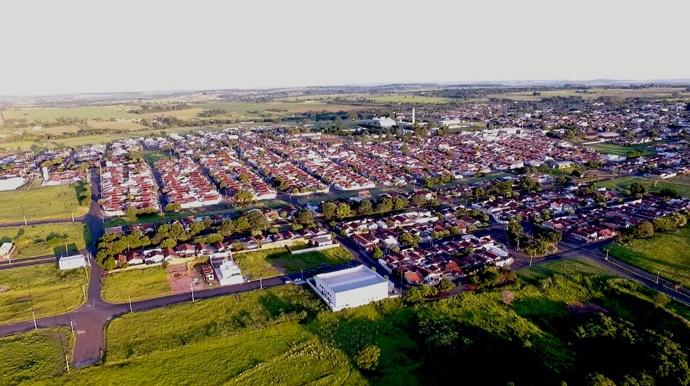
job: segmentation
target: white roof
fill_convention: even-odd
[[[83,255],[79,254],[80,255],[65,256],[61,257],[59,261],[62,262],[68,262],[81,260],[84,261],[85,259],[85,257]]]
[[[12,248],[13,244],[8,242],[4,242],[0,247],[0,255],[7,255],[10,251]]]
[[[357,267],[341,270],[334,272],[316,275],[319,279],[331,289],[334,293],[345,292],[353,289],[365,287],[381,283],[386,283],[386,280],[376,273],[372,271],[365,266],[359,266]]]
[[[235,263],[233,260],[224,260],[220,265],[218,270],[221,278],[228,278],[235,275],[241,275],[241,271],[239,267]]]

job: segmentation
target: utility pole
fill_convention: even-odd
[[[192,302],[196,301],[195,300],[194,295],[193,283],[190,283],[190,287],[191,291]]]
[[[304,269],[300,268],[301,275],[301,279],[304,280],[303,274],[303,270]]]
[[[128,296],[129,307],[130,309],[130,313],[133,312],[131,298],[131,296]]]
[[[70,324],[71,330],[73,336],[75,335],[74,326],[74,322],[76,319],[72,320],[70,320]]]
[[[259,279],[260,283],[260,289],[263,289],[262,281],[262,277],[260,275]]]
[[[66,371],[69,372],[70,370],[69,362],[68,357],[68,355],[65,355],[66,367]]]
[[[659,284],[660,272],[661,271],[658,271],[656,280],[656,284]]]
[[[605,248],[606,254],[605,260],[608,261],[609,253],[610,248],[607,248],[606,250]]]
[[[35,313],[35,311],[32,311],[33,322],[34,324],[35,330],[37,330],[37,323]]]
[[[84,299],[88,298],[87,297],[86,292],[85,285],[82,285],[82,290]]]

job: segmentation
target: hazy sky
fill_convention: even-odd
[[[378,1],[286,1],[138,1],[2,0],[0,28],[0,95],[19,94],[264,87],[399,82],[448,82],[484,80],[613,79],[657,79],[690,78],[690,52],[688,48],[687,7],[684,0],[626,1],[605,0],[589,1],[460,0]]]

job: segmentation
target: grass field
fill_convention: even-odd
[[[313,269],[317,267],[322,263],[326,263],[332,265],[344,264],[353,259],[351,254],[344,247],[338,247],[319,251],[306,253],[292,256],[286,249],[282,248],[270,249],[243,253],[234,255],[235,260],[245,276],[250,276],[254,281],[260,277],[264,278],[280,276],[286,273],[299,272],[300,269],[307,270]]]
[[[0,355],[3,359],[0,363],[0,384],[7,386],[18,385],[28,381],[34,381],[52,378],[66,373],[65,354],[70,354],[73,341],[69,328],[61,327],[29,332],[18,335],[0,338]]]
[[[682,176],[664,180],[652,180],[647,178],[637,177],[624,177],[606,181],[600,181],[596,183],[597,186],[612,189],[624,190],[629,188],[631,184],[636,182],[641,184],[647,188],[651,192],[657,192],[664,188],[669,188],[674,190],[682,196],[686,197],[690,197],[690,181],[687,176]]]
[[[73,310],[80,306],[84,301],[82,285],[88,285],[85,271],[81,269],[66,271],[60,271],[56,264],[43,264],[39,265],[0,270],[0,324],[32,319],[32,309],[38,318],[59,314]]]
[[[596,150],[597,152],[605,154],[610,154],[622,156],[626,156],[629,151],[636,150],[643,150],[650,154],[654,154],[655,152],[647,149],[648,147],[658,143],[660,141],[650,142],[650,143],[635,145],[626,146],[614,144],[607,143],[603,143],[592,145],[588,145],[585,147],[590,147]]]
[[[68,251],[77,251],[83,249],[91,242],[91,238],[89,230],[87,226],[79,222],[73,223],[44,224],[12,227],[4,227],[0,228],[0,243],[5,242],[14,242],[16,245],[16,255],[12,257],[18,259],[27,257],[49,255],[58,255],[66,252],[65,245]]]
[[[121,272],[110,273],[103,278],[102,296],[104,300],[113,303],[127,303],[131,297],[131,301],[143,300],[173,294],[168,279],[167,267],[159,266],[154,267],[139,269],[133,269]]]
[[[584,99],[594,99],[600,97],[611,97],[615,99],[640,98],[665,98],[674,97],[674,93],[678,94],[677,98],[682,99],[688,99],[690,95],[683,87],[651,87],[653,88],[631,89],[618,89],[614,88],[608,89],[599,88],[581,89],[571,89],[540,91],[540,95],[533,95],[532,91],[518,92],[511,92],[500,94],[490,94],[486,98],[492,98],[528,101],[537,101],[544,98],[557,97],[569,97],[573,96],[580,97]]]
[[[170,159],[170,157],[167,152],[161,151],[147,151],[145,152],[144,153],[144,157],[147,163],[148,163],[153,166],[157,161],[162,160],[166,160]]]
[[[3,113],[6,119],[25,119],[31,122],[40,121],[44,122],[53,121],[61,117],[87,119],[95,119],[99,118],[103,119],[116,118],[114,119],[141,118],[138,114],[127,113],[135,107],[129,106],[93,106],[91,107],[59,108],[27,108],[3,110]]]
[[[69,219],[71,213],[76,217],[83,215],[88,211],[88,208],[80,207],[75,187],[65,186],[51,186],[25,190],[0,192],[0,223],[17,222],[23,221],[25,216],[27,221],[54,219]]]
[[[685,287],[690,287],[690,228],[686,227],[676,231],[665,233],[658,233],[649,239],[636,239],[624,245],[614,244],[609,253],[622,260],[652,273],[660,272],[661,276],[671,280],[678,281]]]
[[[147,127],[138,123],[134,122],[119,122],[101,121],[99,122],[95,121],[91,121],[88,126],[98,129],[105,129],[126,130],[130,130],[134,131],[143,130],[147,129]]]
[[[434,302],[405,307],[399,298],[334,313],[328,310],[313,293],[301,286],[284,286],[123,315],[110,323],[106,330],[107,348],[104,364],[53,377],[48,384],[68,385],[116,384],[121,385],[174,384],[243,385],[398,385],[453,384],[458,378],[469,384],[503,385],[508,384],[585,384],[584,379],[590,372],[602,372],[619,382],[623,375],[589,359],[605,350],[615,350],[618,357],[633,355],[603,340],[581,340],[572,332],[589,331],[587,324],[597,320],[596,312],[604,312],[616,320],[628,321],[626,333],[639,334],[651,330],[669,337],[686,349],[690,336],[688,324],[648,301],[653,293],[630,281],[609,277],[606,270],[582,259],[570,259],[540,265],[524,270],[527,282],[478,293],[464,293]],[[360,349],[368,345],[376,345],[381,351],[377,369],[371,371],[358,370],[355,358]],[[651,359],[623,368],[630,372],[655,371],[657,348],[641,345]],[[515,296],[508,304],[503,300],[506,290]],[[26,350],[31,341],[23,340],[17,351]],[[495,371],[498,359],[501,363],[501,371]],[[676,359],[681,367],[685,356]]]

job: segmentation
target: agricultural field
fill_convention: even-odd
[[[75,218],[87,214],[88,208],[79,206],[79,203],[76,188],[72,186],[51,186],[25,190],[0,192],[0,206],[3,210],[0,213],[0,223],[21,222],[26,217],[26,221],[61,219],[69,219],[72,213]]]
[[[606,181],[600,181],[595,184],[599,187],[604,187],[610,189],[615,189],[624,190],[629,188],[631,184],[636,182],[646,187],[649,192],[657,192],[664,188],[673,189],[682,196],[686,197],[690,197],[690,179],[686,176],[680,176],[664,180],[652,180],[647,178],[637,177],[624,177]]]
[[[136,122],[132,122],[126,121],[121,122],[101,121],[91,121],[88,126],[98,129],[128,130],[132,131],[145,130],[148,128],[147,127]]]
[[[523,281],[507,287],[475,293],[464,293],[434,302],[406,305],[398,298],[335,313],[331,312],[306,287],[284,286],[123,315],[110,323],[106,332],[107,344],[106,361],[99,366],[78,370],[50,379],[49,384],[66,385],[106,384],[115,378],[121,386],[148,383],[175,384],[182,379],[189,384],[263,385],[267,384],[362,385],[432,385],[451,384],[459,378],[470,384],[589,384],[586,377],[596,373],[621,385],[644,372],[655,379],[657,385],[676,385],[678,379],[690,378],[685,351],[690,345],[690,329],[686,322],[652,301],[654,293],[630,281],[610,277],[605,269],[582,259],[572,259],[535,266],[525,270]],[[363,370],[357,360],[359,351],[371,344],[381,351],[375,368]],[[618,359],[619,366],[607,366],[613,356]],[[495,371],[497,363],[501,363],[501,371]],[[199,371],[202,356],[204,371]]]
[[[30,122],[35,122],[39,121],[43,122],[54,121],[59,117],[72,118],[87,119],[91,120],[96,119],[108,119],[112,118],[117,119],[140,118],[142,117],[136,114],[128,113],[135,106],[91,106],[89,107],[59,108],[41,108],[37,107],[33,108],[7,109],[2,111],[5,119],[25,119]]]
[[[634,265],[652,273],[659,272],[660,276],[670,280],[680,282],[683,287],[690,287],[690,226],[675,231],[664,233],[657,233],[649,239],[635,239],[623,245],[617,243],[612,246],[608,253],[630,264]]]
[[[4,227],[0,228],[0,243],[7,242],[12,242],[16,244],[16,251],[13,258],[18,259],[35,256],[54,255],[58,256],[67,252],[79,251],[85,248],[91,242],[91,238],[89,230],[87,226],[80,222],[68,223],[30,225],[26,226]]]
[[[102,281],[103,285],[101,293],[104,300],[113,303],[127,303],[129,300],[134,301],[144,300],[169,295],[173,293],[168,279],[168,272],[166,268],[162,266],[156,266],[148,268],[139,268],[118,272],[110,273],[104,277]]]
[[[320,251],[310,252],[297,255],[291,255],[290,252],[283,248],[270,249],[248,252],[234,254],[234,259],[242,271],[243,275],[251,277],[252,280],[258,280],[259,277],[266,278],[278,276],[303,270],[310,270],[316,268],[322,263],[326,263],[330,265],[337,265],[344,264],[352,260],[353,258],[349,251],[343,247],[338,247]]]
[[[63,375],[66,371],[65,355],[72,352],[73,339],[68,327],[60,327],[28,332],[18,335],[0,338],[0,355],[3,359],[0,363],[0,384],[7,386],[18,385],[28,381],[47,379]]]
[[[580,97],[584,99],[595,99],[599,97],[610,97],[615,99],[640,98],[670,98],[689,99],[690,95],[684,87],[651,87],[653,88],[629,89],[618,89],[614,88],[608,89],[597,88],[583,89],[571,89],[539,91],[539,95],[533,95],[533,91],[515,92],[510,92],[499,94],[489,94],[487,98],[505,99],[527,101],[538,101],[544,98],[557,97]]]
[[[31,266],[0,270],[0,324],[32,319],[32,309],[35,313],[37,318],[60,314],[76,309],[84,302],[82,286],[88,286],[87,273],[81,269],[65,271],[60,271],[56,264],[42,264]]]

